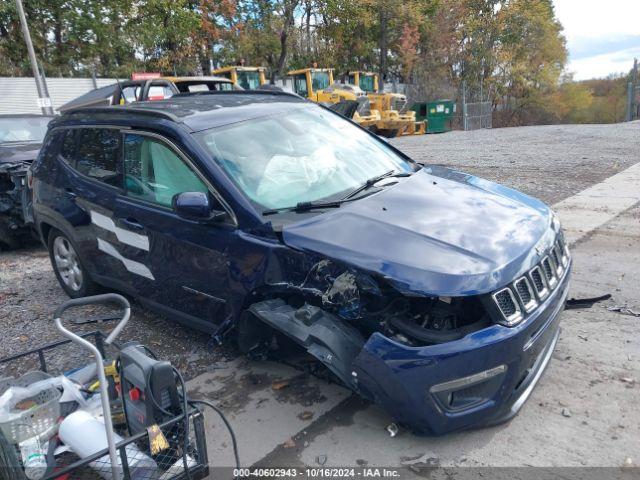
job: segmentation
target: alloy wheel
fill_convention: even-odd
[[[55,238],[53,246],[53,254],[57,269],[60,276],[65,285],[74,291],[78,291],[82,288],[83,280],[83,272],[75,250],[67,238],[59,236]]]

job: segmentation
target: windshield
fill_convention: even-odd
[[[50,117],[34,117],[17,118],[19,117],[0,118],[0,143],[21,142],[38,143],[42,143],[47,131],[47,126],[51,119]]]
[[[340,198],[363,185],[369,179],[390,171],[409,172],[414,170],[413,164],[405,160],[381,142],[337,115],[315,106],[309,106],[276,115],[241,122],[196,133],[196,137],[209,151],[230,177],[249,198],[261,206],[270,209],[294,206],[298,203]]]
[[[374,81],[375,77],[372,75],[365,75],[361,74],[360,76],[359,85],[362,90],[366,92],[374,92]]]
[[[314,91],[326,89],[330,84],[330,78],[328,72],[321,72],[315,71],[311,73],[312,83],[312,87]]]
[[[251,90],[259,88],[260,85],[259,72],[255,71],[237,71],[237,83],[243,88],[247,90]]]

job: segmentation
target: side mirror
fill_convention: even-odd
[[[223,210],[215,210],[211,204],[209,194],[202,192],[183,192],[173,196],[172,206],[177,215],[185,219],[195,221],[219,221],[226,217],[226,212]]]

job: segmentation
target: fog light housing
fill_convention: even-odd
[[[491,399],[501,386],[504,374],[507,370],[507,365],[500,365],[498,366],[469,376],[456,379],[432,386],[429,391],[435,397],[442,408],[446,411],[451,412],[455,412],[467,409],[483,403]]]

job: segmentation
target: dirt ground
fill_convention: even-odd
[[[361,402],[341,387],[324,383],[279,364],[256,364],[239,357],[233,348],[217,346],[208,336],[181,327],[136,305],[123,339],[135,339],[147,345],[182,370],[196,393],[221,403],[236,427],[239,440],[244,447],[244,464],[319,465],[318,457],[330,465],[402,465],[411,457],[423,455],[434,465],[582,466],[640,464],[640,414],[636,404],[640,395],[640,318],[608,311],[607,306],[625,305],[640,310],[640,208],[626,210],[591,233],[576,246],[572,297],[613,293],[613,299],[589,310],[565,312],[561,338],[547,373],[520,415],[507,425],[437,439],[424,439],[405,433],[391,442],[384,429],[389,420],[378,408]],[[551,203],[558,202],[640,162],[640,123],[613,125],[528,127],[452,133],[395,139],[392,143],[419,161],[442,164],[512,186]],[[60,338],[52,323],[52,311],[66,299],[53,274],[46,251],[37,245],[16,251],[0,253],[0,325],[2,329],[1,358]],[[73,351],[47,357],[56,368],[67,368],[83,355]],[[226,439],[210,444],[212,458],[230,463]],[[281,378],[295,379],[285,393],[273,391],[271,384]],[[96,324],[79,327],[81,331],[95,330]],[[293,438],[295,449],[286,443]]]

